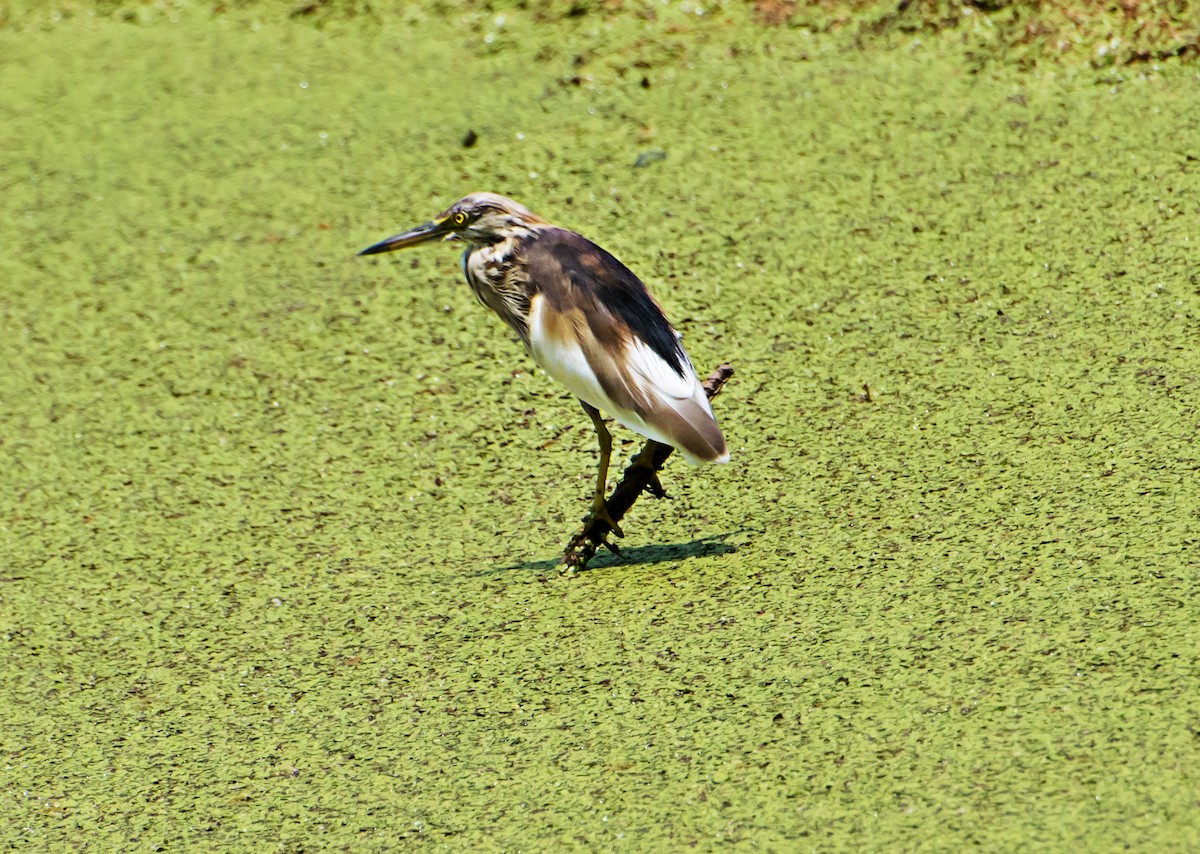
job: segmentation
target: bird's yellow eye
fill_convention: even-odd
[[[460,211],[453,214],[452,219],[455,226],[462,226],[466,224],[468,217],[465,212]]]

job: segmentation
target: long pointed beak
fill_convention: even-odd
[[[358,255],[370,255],[393,251],[427,242],[449,234],[453,230],[447,227],[444,221],[431,221],[388,238],[370,246],[358,253]]]

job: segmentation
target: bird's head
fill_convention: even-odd
[[[464,197],[432,220],[379,242],[361,251],[360,256],[393,251],[438,239],[460,239],[475,245],[489,245],[509,238],[526,236],[540,226],[547,226],[547,222],[512,200],[494,193],[480,192]]]

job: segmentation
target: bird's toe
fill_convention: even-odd
[[[608,527],[614,535],[620,538],[624,537],[623,531],[607,509],[605,502],[601,499],[593,504],[592,510],[583,518],[584,530],[589,532],[598,521]]]

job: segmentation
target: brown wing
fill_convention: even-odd
[[[531,329],[531,349],[545,370],[590,404],[606,411],[641,434],[680,449],[690,461],[724,461],[727,457],[725,443],[705,395],[671,325],[642,282],[615,257],[579,235],[560,229],[546,229],[522,248],[529,279],[537,291],[536,330]]]

